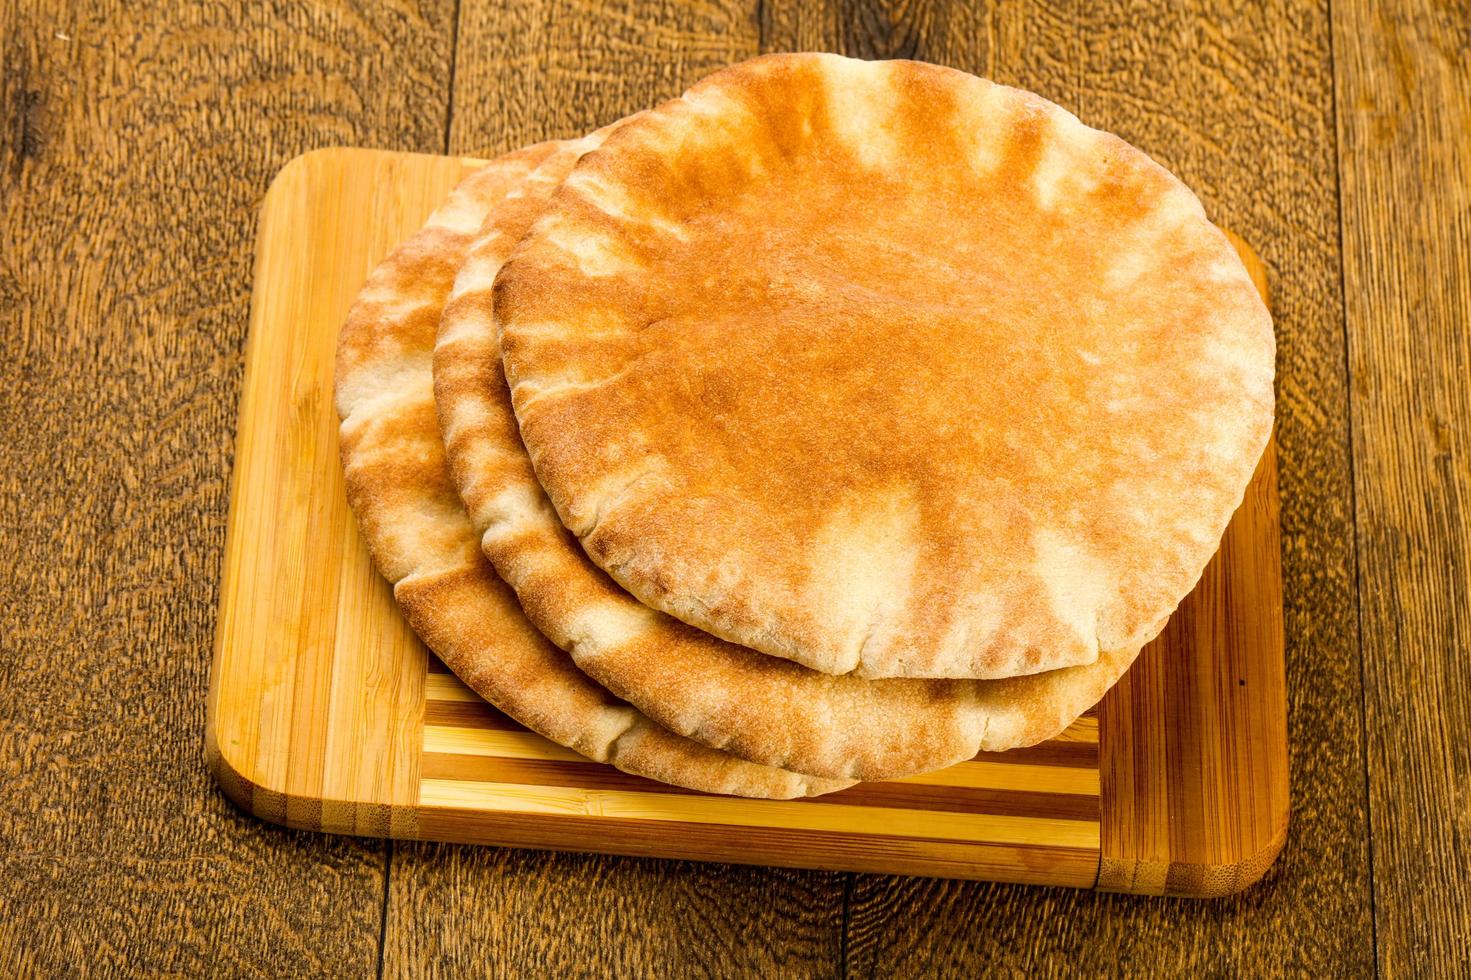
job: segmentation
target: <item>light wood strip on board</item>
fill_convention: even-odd
[[[1351,419],[1362,633],[1364,751],[1372,849],[1375,950],[1383,976],[1471,974],[1471,662],[1471,269],[1471,5],[1463,0],[1337,0],[1332,5],[1338,132],[1345,324],[1353,398]]]
[[[1100,787],[1099,771],[1095,768],[1072,768],[1057,766],[1037,766],[1006,762],[993,757],[961,763],[941,770],[887,781],[893,783],[962,788],[1002,788],[1028,792],[1098,796]]]
[[[584,762],[588,758],[570,749],[552,742],[530,731],[507,731],[441,726],[425,726],[423,737],[424,754],[435,753],[549,761]]]
[[[814,806],[802,801],[745,800],[712,796],[600,790],[574,787],[531,787],[517,784],[425,779],[420,784],[421,805],[469,809],[494,809],[512,813],[642,819],[674,824],[706,824],[733,827],[780,827],[788,830],[825,831],[880,837],[894,836],[967,842],[1049,846],[1085,849],[1099,845],[1099,824],[1095,822],[838,805]]]
[[[426,678],[424,691],[426,700],[430,702],[442,701],[486,703],[482,698],[451,673],[430,672]],[[435,657],[430,663],[440,663]]]
[[[841,804],[962,813],[986,813],[1090,821],[1098,820],[1099,804],[1097,796],[1065,793],[1048,793],[1010,787],[962,787],[893,782],[871,782],[808,800],[813,805]],[[458,755],[425,754],[422,769],[424,778],[481,782],[574,787],[676,794],[691,791],[621,772],[611,766],[590,761],[580,763]]]

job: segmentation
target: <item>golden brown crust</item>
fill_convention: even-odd
[[[1101,654],[1139,649],[1195,583],[1241,498],[1270,431],[1274,348],[1270,318],[1234,251],[1186,187],[1142,153],[1037,97],[943,68],[907,62],[867,63],[818,54],[765,57],[722,72],[616,132],[578,166],[500,273],[494,302],[521,435],[549,500],[593,560],[645,603],[726,639],[827,672],[872,676],[1003,677],[1092,662]]]
[[[544,144],[504,156],[462,182],[421,231],[404,243],[373,272],[348,317],[339,339],[336,393],[347,494],[379,568],[394,585],[394,594],[416,632],[468,685],[524,725],[561,744],[632,773],[699,790],[759,797],[790,798],[840,789],[848,783],[812,778],[748,762],[671,733],[594,683],[525,619],[514,596],[484,559],[447,472],[432,394],[431,355],[440,312],[466,248],[488,212],[558,145]]]
[[[986,751],[1031,744],[1053,736],[1099,699],[1130,663],[1133,653],[1110,653],[1091,665],[1006,681],[878,680],[823,674],[716,638],[638,602],[589,561],[546,499],[520,441],[501,367],[490,300],[496,271],[554,190],[593,141],[554,153],[493,215],[468,253],[443,316],[434,361],[434,380],[444,444],[466,508],[496,569],[517,593],[527,617],[596,680],[674,731],[755,761],[835,778],[880,779],[939,768]]]

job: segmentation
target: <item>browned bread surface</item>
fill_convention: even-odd
[[[1150,639],[1200,576],[1245,488],[1271,430],[1274,343],[1270,318],[1236,253],[1185,186],[1141,152],[1038,97],[944,68],[910,62],[860,62],[827,55],[776,55],[735,66],[619,128],[573,170],[499,274],[494,303],[520,434],[548,498],[594,562],[645,603],[719,637],[835,675],[1004,678],[1128,655]]]

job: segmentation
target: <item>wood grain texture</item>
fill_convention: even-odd
[[[489,155],[548,138],[574,138],[678,94],[707,73],[758,53],[757,0],[634,0],[615,2],[600,0],[470,0],[461,4],[448,152]]]
[[[384,977],[457,977],[469,972],[499,976],[840,976],[843,911],[842,874],[442,845],[400,846],[395,856],[392,903],[384,952]]]
[[[1347,330],[1353,391],[1353,429],[1376,918],[1379,965],[1386,976],[1428,976],[1467,966],[1471,936],[1471,566],[1471,6],[1463,2],[1382,4],[1345,0],[1334,5]]]
[[[298,152],[325,143],[360,142],[438,149],[443,138],[452,27],[449,1],[374,10],[351,4],[0,3],[0,433],[0,902],[0,975],[371,975],[377,954],[384,855],[381,845],[281,831],[237,811],[211,785],[200,741],[249,294],[254,213],[271,175]]]
[[[1270,269],[1278,340],[1278,404],[1294,827],[1283,855],[1261,886],[1221,903],[1187,904],[1029,891],[998,886],[859,876],[853,887],[847,967],[861,973],[974,972],[979,969],[1102,972],[1126,963],[1132,972],[1270,972],[1321,967],[1363,974],[1373,963],[1347,420],[1347,394],[1340,306],[1330,42],[1325,9],[1279,3],[1227,11],[1209,3],[997,3],[982,5],[844,0],[820,4],[767,1],[762,8],[763,49],[813,48],[938,61],[1037,91],[1146,149],[1200,193],[1210,214],[1254,244]],[[1287,910],[1312,906],[1306,919]]]

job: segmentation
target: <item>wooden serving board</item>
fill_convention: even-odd
[[[690,793],[620,773],[537,737],[481,701],[443,668],[410,631],[373,566],[344,497],[332,396],[335,339],[349,303],[373,266],[419,224],[476,160],[333,148],[308,154],[285,166],[263,200],[206,738],[209,763],[228,796],[267,821],[330,832],[806,867],[978,878],[1158,894],[1219,895],[1245,887],[1266,871],[1284,841],[1288,817],[1286,721],[1275,446],[1270,448],[1217,556],[1163,633],[1101,705],[1050,743],[981,757],[943,771],[794,802],[754,801]],[[1238,241],[1246,263],[1265,291],[1262,264]]]

